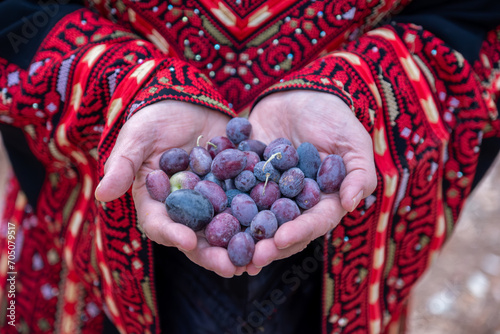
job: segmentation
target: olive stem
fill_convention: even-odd
[[[200,135],[197,139],[197,146],[200,146],[200,139],[203,138],[203,135]]]
[[[263,189],[262,195],[264,196],[265,195],[265,191],[269,178],[271,174],[270,173],[266,173],[266,178],[265,183]]]
[[[265,163],[263,166],[262,171],[264,171],[266,166],[269,162],[275,158],[277,158],[279,161],[282,157],[282,156],[281,152],[278,152],[276,153],[269,157],[269,158]]]

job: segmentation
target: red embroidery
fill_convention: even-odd
[[[245,1],[231,3],[203,1],[195,6],[188,2],[175,4],[167,2],[99,2],[95,8],[124,28],[83,9],[65,17],[47,37],[27,72],[0,59],[0,88],[0,120],[23,129],[33,152],[47,169],[47,177],[35,211],[25,206],[14,182],[6,217],[14,221],[24,242],[18,265],[20,287],[16,299],[18,325],[25,321],[33,332],[99,332],[105,311],[119,329],[129,333],[154,333],[159,331],[155,299],[151,242],[139,231],[131,193],[101,207],[94,202],[93,192],[120,129],[129,117],[139,109],[160,99],[176,99],[198,103],[227,114],[241,112],[263,94],[286,89],[311,89],[329,92],[343,98],[374,138],[379,187],[326,238],[325,294],[324,332],[386,331],[389,325],[398,321],[410,288],[426,268],[430,256],[441,246],[457,218],[471,184],[482,134],[486,136],[499,135],[498,114],[491,102],[498,96],[500,59],[498,34],[489,34],[480,59],[473,68],[434,36],[411,25],[385,26],[368,34],[362,34],[399,5],[399,1],[341,1],[333,2]],[[1,289],[5,291],[5,272],[0,272]],[[141,40],[132,30],[151,41]],[[5,244],[5,237],[0,237],[0,245]],[[4,325],[6,332],[14,328]]]

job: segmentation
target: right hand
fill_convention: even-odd
[[[347,104],[333,94],[307,90],[292,90],[271,94],[263,98],[254,108],[249,118],[252,123],[254,137],[268,143],[277,138],[284,137],[290,139],[296,148],[303,142],[309,142],[317,148],[322,159],[329,154],[340,154],[345,164],[347,174],[338,193],[322,194],[320,202],[295,219],[281,226],[272,239],[259,241],[256,246],[252,266],[260,268],[276,260],[288,257],[303,250],[313,240],[324,235],[337,226],[345,214],[354,210],[361,200],[371,194],[376,187],[377,178],[373,155],[373,144],[369,134],[355,116]]]
[[[159,168],[159,160],[162,153],[171,148],[183,148],[189,153],[196,144],[198,136],[203,135],[207,141],[216,136],[225,134],[226,125],[230,118],[222,113],[200,106],[189,103],[176,101],[162,101],[143,108],[129,119],[121,129],[113,149],[104,167],[104,176],[95,192],[96,198],[100,201],[106,202],[114,200],[125,194],[131,186],[139,223],[146,235],[152,240],[163,245],[178,248],[193,262],[224,277],[230,277],[241,274],[247,269],[235,267],[230,261],[226,250],[219,247],[211,247],[202,235],[181,224],[173,222],[169,217],[164,204],[151,198],[145,186],[145,179],[148,173]]]

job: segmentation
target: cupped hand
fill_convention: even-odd
[[[332,94],[305,90],[292,90],[272,94],[262,99],[254,108],[249,119],[253,127],[253,137],[268,144],[274,139],[281,137],[287,138],[297,147],[304,142],[309,142],[317,147],[322,159],[329,154],[337,154],[343,157],[347,174],[338,193],[323,194],[319,203],[295,219],[282,225],[277,231],[274,238],[263,240],[257,243],[251,267],[260,268],[278,259],[288,257],[304,249],[308,243],[333,229],[347,212],[353,211],[362,199],[370,195],[375,189],[377,181],[373,156],[373,147],[371,137],[346,104],[339,98]]]
[[[203,135],[206,141],[216,136],[224,134],[229,117],[219,112],[190,103],[175,101],[162,101],[144,108],[131,117],[124,125],[120,131],[113,149],[104,167],[104,175],[95,193],[97,199],[104,202],[115,200],[127,192],[131,185],[139,223],[145,233],[151,240],[166,246],[176,247],[183,252],[192,261],[205,268],[225,277],[241,274],[246,268],[236,268],[230,261],[225,249],[218,247],[210,247],[201,233],[196,233],[189,228],[181,224],[173,222],[168,215],[164,204],[151,198],[145,186],[145,179],[148,173],[159,168],[159,160],[162,153],[171,148],[183,148],[189,153],[196,144],[198,136]]]

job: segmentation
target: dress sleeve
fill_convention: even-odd
[[[130,192],[110,203],[96,203],[92,192],[103,174],[103,167],[112,149],[121,128],[136,112],[157,101],[168,99],[191,102],[233,116],[233,112],[226,101],[216,92],[207,78],[192,66],[162,51],[130,30],[110,21],[89,9],[76,5],[42,6],[28,2],[3,2],[13,7],[0,9],[1,16],[13,16],[1,25],[2,48],[0,54],[0,124],[5,143],[11,148],[10,155],[21,162],[14,168],[22,190],[33,181],[29,179],[32,175],[38,182],[31,193],[31,209],[41,220],[35,229],[23,224],[16,225],[26,241],[17,268],[28,271],[31,262],[29,251],[35,248],[41,255],[53,248],[60,260],[50,264],[54,272],[65,276],[61,283],[57,275],[34,276],[37,285],[59,287],[59,297],[42,295],[46,290],[36,290],[31,297],[18,295],[19,299],[38,300],[18,310],[20,319],[27,319],[33,314],[49,320],[48,326],[58,332],[65,325],[65,332],[76,332],[82,321],[75,311],[82,302],[104,308],[117,327],[123,329],[125,314],[142,314],[146,320],[133,332],[143,332],[147,327],[154,333],[155,311],[154,299],[149,284],[152,280],[153,261],[145,265],[138,259],[150,259],[151,244],[138,228],[133,200]],[[129,306],[119,302],[114,297],[124,289],[141,298]],[[94,311],[84,309],[86,319],[97,319]],[[31,285],[33,277],[23,277],[19,284]],[[54,322],[56,304],[63,305]],[[72,292],[82,291],[77,300]],[[50,271],[48,263],[44,270]]]
[[[419,56],[415,54],[415,43],[418,43],[412,33],[408,34],[402,31],[416,27],[427,34],[426,40],[420,40],[421,43],[433,38],[433,44],[439,43],[452,52],[460,63],[467,62],[478,79],[476,83],[483,91],[482,96],[488,105],[490,116],[490,122],[485,134],[485,138],[498,136],[500,131],[496,103],[500,93],[499,80],[499,56],[500,50],[498,34],[500,30],[500,2],[492,0],[471,1],[467,0],[454,1],[448,0],[415,0],[404,8],[400,14],[392,16],[392,23],[385,26],[391,29],[398,26],[398,39],[407,54],[417,59],[416,65],[420,67]],[[386,64],[378,62],[382,60],[384,50],[380,53],[374,43],[369,41],[377,36],[381,30],[376,27],[357,40],[351,42],[282,79],[280,83],[271,87],[262,93],[258,100],[272,92],[293,89],[310,89],[330,92],[339,96],[355,111],[361,120],[367,119],[366,93],[353,95],[351,91],[356,80],[347,77],[358,72],[354,69],[364,67],[351,62],[351,58],[345,51],[356,54],[362,59],[367,60],[362,64],[374,67],[384,68]],[[432,68],[430,72],[421,67],[432,84],[435,79],[430,77],[436,73]],[[438,62],[432,62],[431,67],[441,66]],[[338,71],[345,77],[339,78]],[[430,52],[438,52],[435,48]],[[432,58],[437,59],[433,53]]]
[[[131,115],[144,107],[159,100],[172,99],[192,102],[231,115],[235,114],[215,91],[206,77],[184,62],[159,51],[154,45],[128,30],[119,26],[76,4],[42,6],[29,1],[7,1],[1,4],[0,40],[2,47],[0,51],[0,122],[3,135],[16,171],[21,171],[23,165],[38,166],[35,180],[24,182],[31,201],[35,202],[44,174],[38,163],[27,153],[35,148],[27,145],[19,129],[34,128],[44,140],[39,141],[37,146],[45,146],[58,138],[53,136],[62,121],[67,132],[68,127],[78,127],[72,135],[96,148],[102,133],[107,133],[117,120],[128,119]],[[82,129],[75,121],[90,116],[92,120]]]
[[[465,57],[458,49],[460,44],[448,42],[424,26],[406,22],[392,22],[370,30],[357,39],[318,59],[287,77],[263,93],[260,98],[272,93],[287,90],[304,89],[335,94],[347,104],[372,137],[378,184],[374,193],[360,203],[356,210],[346,215],[340,224],[333,230],[326,243],[328,254],[334,254],[334,258],[327,266],[327,285],[331,283],[332,295],[343,297],[327,299],[325,310],[328,332],[355,330],[359,324],[355,309],[369,309],[369,318],[364,320],[375,328],[383,323],[388,328],[399,320],[397,313],[408,298],[410,289],[452,232],[464,203],[471,190],[484,140],[500,137],[497,102],[499,89],[499,60],[500,43],[498,29],[481,34],[481,42],[474,55]],[[367,293],[358,295],[360,285],[352,283],[351,277],[360,273],[359,264],[372,256],[376,258],[368,267],[370,274],[364,283]],[[350,243],[359,245],[354,256],[344,251]],[[344,293],[351,287],[356,293]],[[374,235],[373,239],[360,236]]]

